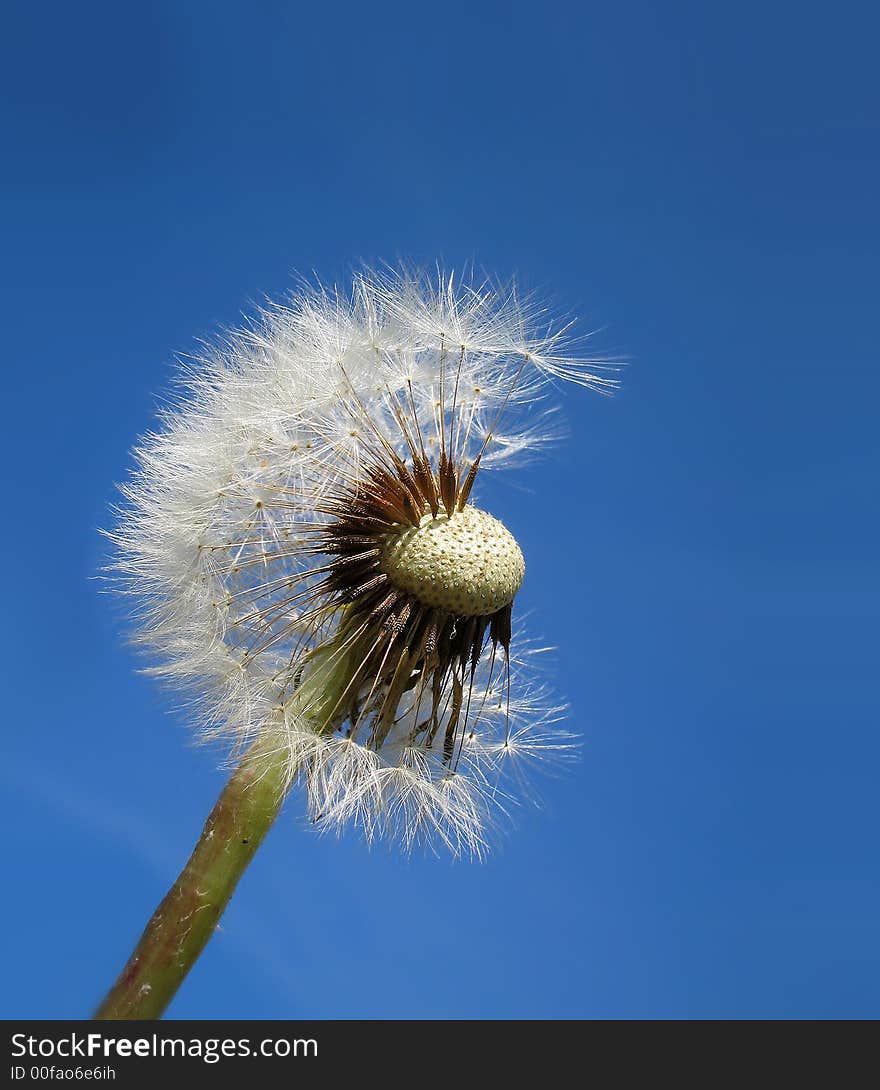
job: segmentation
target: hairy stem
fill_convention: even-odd
[[[247,753],[231,777],[210,814],[189,861],[149,921],[133,954],[95,1015],[98,1020],[156,1019],[162,1015],[212,934],[240,878],[280,810],[288,781],[288,754],[285,748],[272,748],[259,741]]]
[[[210,938],[241,877],[279,812],[291,780],[290,753],[284,737],[270,732],[251,746],[228,782],[208,818],[200,838],[186,866],[153,915],[123,971],[94,1016],[98,1019],[113,1020],[155,1019],[161,1016]],[[288,706],[288,714],[302,723],[308,722],[316,733],[332,731],[340,716],[339,706],[350,692],[358,669],[359,657],[346,640],[343,630],[309,656],[304,675]]]

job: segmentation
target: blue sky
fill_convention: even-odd
[[[295,796],[246,876],[217,934],[168,1013],[173,1017],[875,1017],[880,1015],[880,875],[877,862],[878,394],[877,310],[880,168],[876,8],[865,3],[348,5],[170,3],[13,5],[5,11],[0,80],[4,429],[2,785],[6,816],[3,1017],[84,1017],[99,999],[187,854],[223,781],[210,753],[192,748],[184,721],[136,670],[111,603],[95,583],[109,505],[179,353],[311,270],[332,281],[359,259],[473,261],[502,276],[515,273],[596,332],[596,346],[630,360],[622,392],[612,400],[574,389],[564,396],[570,439],[542,463],[482,493],[522,542],[529,568],[519,603],[558,652],[553,675],[585,740],[583,756],[482,866],[416,857],[312,835]]]

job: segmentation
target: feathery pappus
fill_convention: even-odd
[[[282,304],[267,304],[251,322],[186,366],[181,394],[135,451],[136,466],[117,512],[112,569],[122,590],[132,596],[137,640],[152,654],[152,671],[189,696],[202,737],[225,739],[236,756],[258,738],[286,752],[290,779],[304,783],[311,816],[325,828],[359,824],[367,838],[397,834],[407,847],[421,841],[445,845],[455,854],[481,855],[492,818],[511,801],[517,763],[569,753],[573,740],[560,724],[563,710],[533,677],[528,647],[515,636],[511,611],[526,570],[523,554],[507,527],[474,503],[484,471],[511,466],[553,438],[552,411],[545,398],[557,379],[607,392],[614,384],[606,365],[566,356],[568,330],[540,331],[541,311],[510,288],[405,270],[356,274],[347,292],[306,286]]]

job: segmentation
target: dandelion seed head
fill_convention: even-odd
[[[266,304],[250,322],[184,365],[181,386],[154,431],[141,441],[113,530],[113,575],[131,603],[136,638],[151,657],[151,671],[189,699],[187,707],[203,738],[224,741],[235,756],[259,738],[285,756],[290,780],[302,781],[312,821],[321,829],[358,825],[368,840],[393,835],[408,848],[424,841],[457,854],[482,855],[494,820],[516,797],[507,767],[569,751],[570,738],[556,729],[559,709],[534,681],[513,637],[512,609],[526,570],[522,552],[508,528],[473,502],[485,472],[523,461],[548,441],[552,430],[540,405],[560,379],[606,391],[614,382],[602,364],[569,356],[568,330],[553,330],[539,306],[508,288],[403,270],[357,274],[348,291],[305,286],[283,304]]]

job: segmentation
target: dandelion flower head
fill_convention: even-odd
[[[140,441],[113,532],[115,577],[132,602],[136,637],[152,657],[151,670],[186,696],[201,737],[223,740],[234,756],[260,738],[286,754],[289,781],[302,780],[313,820],[327,829],[357,824],[369,840],[380,834],[447,847],[455,854],[481,855],[493,820],[513,802],[521,764],[568,752],[571,738],[559,724],[563,712],[530,670],[528,647],[513,630],[513,605],[525,572],[524,557],[508,528],[476,504],[484,471],[514,466],[553,437],[551,391],[562,380],[605,391],[613,384],[599,364],[567,356],[567,329],[554,330],[539,308],[507,287],[408,270],[355,274],[347,291],[305,285],[283,303],[263,306],[246,327],[229,333],[184,367],[182,387],[155,431]]]

